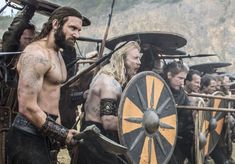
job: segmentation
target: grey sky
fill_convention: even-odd
[[[3,15],[11,15],[11,11],[13,10],[13,14],[16,14],[17,10],[14,9],[10,7],[8,7],[3,11]],[[6,4],[5,0],[0,0],[0,9]],[[1,14],[2,16],[2,13]]]

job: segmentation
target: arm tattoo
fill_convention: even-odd
[[[46,59],[41,56],[36,56],[29,54],[24,54],[21,59],[20,62],[20,75],[23,79],[26,85],[26,87],[34,88],[38,86],[37,85],[41,77],[43,76],[40,71],[41,71],[40,69],[36,68],[38,65],[42,65],[40,67],[44,68],[43,69],[48,67],[49,63],[49,60]]]
[[[23,66],[25,66],[37,64],[44,64],[42,65],[47,66],[49,61],[49,60],[46,59],[40,56],[32,56],[31,54],[27,54],[23,56],[20,62],[22,63],[19,63]]]

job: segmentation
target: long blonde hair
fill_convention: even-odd
[[[112,56],[110,60],[110,63],[101,68],[99,72],[98,72],[96,76],[97,76],[103,73],[104,74],[113,76],[121,85],[125,84],[127,81],[126,72],[125,63],[126,55],[127,51],[131,49],[132,48],[137,48],[140,52],[140,47],[138,43],[134,41],[130,41],[127,43],[121,48],[115,52]],[[117,45],[115,49],[119,47],[125,43],[122,42]]]

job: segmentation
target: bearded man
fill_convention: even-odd
[[[19,75],[18,90],[19,113],[16,117],[11,128],[10,129],[7,138],[7,152],[11,163],[38,164],[49,164],[53,162],[49,153],[52,141],[53,140],[59,142],[63,145],[75,143],[73,136],[78,133],[75,130],[66,128],[55,122],[59,115],[59,106],[60,90],[61,84],[66,80],[67,74],[65,65],[61,55],[61,49],[70,49],[74,48],[75,40],[80,36],[80,32],[83,25],[87,23],[82,15],[75,9],[68,7],[62,7],[55,10],[51,15],[47,23],[45,23],[41,32],[34,42],[33,42],[26,47],[21,55],[17,66],[17,70]]]

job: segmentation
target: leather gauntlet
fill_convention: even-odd
[[[48,116],[47,115],[46,121],[42,126],[40,129],[40,132],[44,135],[49,137],[58,141],[63,145],[66,143],[66,139],[68,134],[68,129],[63,126],[56,123],[55,120],[54,120]]]

